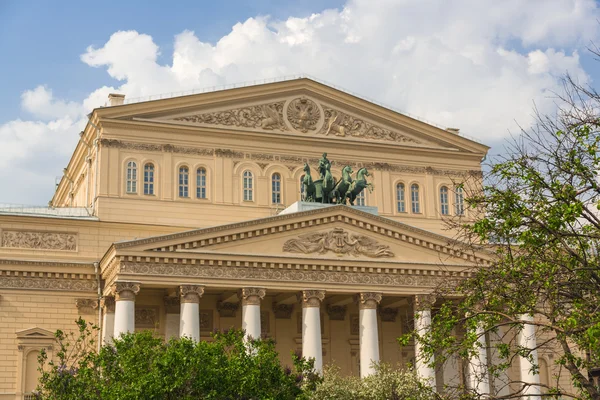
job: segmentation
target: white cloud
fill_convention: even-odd
[[[157,64],[160,49],[149,35],[132,31],[115,32],[102,47],[89,47],[80,59],[87,65],[106,69],[109,75],[120,82],[120,86],[98,88],[81,104],[53,98],[51,91],[43,86],[23,93],[22,106],[43,122],[15,121],[0,126],[0,141],[11,143],[12,150],[0,149],[0,158],[6,164],[18,159],[27,159],[37,148],[36,141],[55,144],[65,156],[61,165],[52,165],[53,170],[61,171],[72,148],[63,143],[75,143],[72,135],[90,109],[104,103],[109,92],[118,91],[130,98],[303,73],[311,75],[444,126],[460,127],[461,131],[484,142],[490,142],[505,137],[516,121],[525,128],[533,122],[532,107],[534,101],[541,112],[551,112],[555,104],[548,94],[560,89],[559,77],[567,71],[585,83],[588,78],[580,63],[579,52],[592,40],[599,40],[597,20],[600,16],[596,2],[592,0],[452,0],[350,0],[342,10],[327,10],[302,18],[293,16],[281,21],[262,17],[250,18],[233,26],[231,31],[215,43],[203,42],[194,32],[185,30],[175,36],[171,64]],[[23,139],[23,129],[31,129],[37,140]]]

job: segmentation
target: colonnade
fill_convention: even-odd
[[[135,298],[140,289],[140,282],[118,281],[113,286],[114,302],[107,296],[103,301],[104,309],[102,339],[104,343],[110,342],[113,338],[134,330],[135,312]],[[354,296],[359,308],[359,331],[360,375],[364,377],[374,373],[373,363],[380,362],[377,316],[377,308],[382,299],[382,294],[375,292],[360,292]],[[307,289],[300,292],[298,298],[302,305],[302,353],[304,357],[313,359],[316,371],[323,371],[323,357],[320,310],[326,291],[319,289]],[[181,284],[178,289],[180,307],[179,322],[179,337],[185,336],[197,341],[200,340],[199,302],[204,293],[205,286],[196,284]],[[242,326],[248,338],[261,338],[261,321],[260,314],[261,300],[266,296],[266,289],[257,287],[245,287],[240,289],[238,294],[242,307]],[[481,328],[477,327],[477,333],[480,343],[479,349],[470,361],[469,372],[469,385],[480,393],[490,393],[490,385],[487,370],[488,363],[484,336]],[[431,326],[431,309],[435,298],[425,295],[418,295],[414,297],[415,317],[415,330],[420,335],[426,334]],[[423,349],[421,343],[415,342],[416,373],[419,377],[427,382],[431,387],[436,388],[436,371],[423,360]],[[527,358],[521,358],[521,381],[532,384],[526,388],[526,394],[534,397],[539,394],[539,375],[533,375],[531,371],[532,364]],[[527,324],[519,336],[519,345],[535,348],[535,333],[532,325]],[[522,320],[532,322],[532,318],[524,315]],[[537,352],[532,355],[537,359]]]

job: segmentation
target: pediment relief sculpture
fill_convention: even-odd
[[[339,256],[350,255],[357,257],[362,255],[373,258],[387,258],[394,257],[394,253],[391,251],[389,246],[380,244],[374,239],[367,236],[352,233],[348,232],[342,228],[336,228],[326,232],[320,232],[301,235],[296,239],[291,239],[285,242],[283,246],[283,251],[286,252],[310,254],[315,253],[324,254],[329,252],[333,252]]]
[[[272,103],[250,106],[214,112],[185,116],[174,118],[175,121],[181,121],[199,124],[220,125],[247,128],[256,128],[268,130],[277,130],[284,131],[288,130],[283,118],[284,101],[280,101]]]
[[[376,125],[357,116],[320,104],[316,101],[305,96],[280,101],[184,116],[173,118],[174,121],[181,121],[195,124],[218,125],[230,127],[282,131],[294,131],[300,133],[312,133],[340,138],[355,138],[379,141],[389,141],[399,143],[406,143],[423,144],[419,140],[396,131]]]

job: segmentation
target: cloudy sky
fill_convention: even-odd
[[[600,78],[600,64],[586,51],[592,42],[600,43],[600,4],[594,0],[319,0],[188,1],[166,2],[161,6],[145,1],[104,1],[91,3],[76,1],[0,0],[0,88],[0,203],[46,204],[53,194],[55,178],[63,172],[90,110],[104,104],[109,92],[120,92],[131,98],[305,73],[445,127],[459,127],[464,134],[492,146],[492,153],[501,151],[502,143],[518,126],[528,127],[532,122],[533,104],[544,113],[552,113],[554,106],[553,92],[560,91],[560,79],[567,71],[581,82],[596,85]]]

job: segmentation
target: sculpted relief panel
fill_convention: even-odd
[[[198,124],[217,125],[232,127],[282,131],[293,131],[304,134],[309,133],[340,138],[356,138],[380,141],[389,141],[399,143],[405,143],[422,144],[419,140],[390,129],[378,126],[354,115],[320,104],[312,99],[302,96],[276,102],[179,117],[172,120]]]
[[[301,235],[296,239],[291,239],[285,242],[283,246],[283,251],[287,252],[308,254],[315,253],[323,254],[332,252],[340,256],[348,254],[356,256],[362,255],[373,258],[385,258],[394,257],[394,253],[390,250],[389,246],[379,244],[376,240],[364,235],[352,234],[346,231],[342,228],[336,228],[327,232],[320,232]]]
[[[1,237],[1,247],[10,248],[51,250],[70,251],[76,251],[77,247],[77,234],[71,233],[44,232],[34,231],[17,231],[3,230]]]

